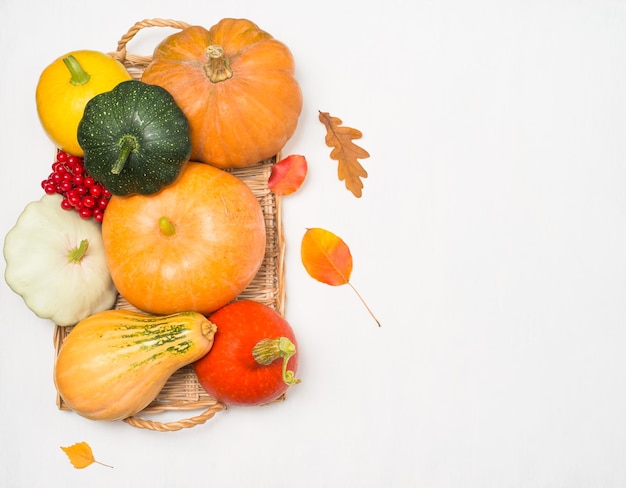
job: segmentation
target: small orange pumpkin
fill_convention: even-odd
[[[295,131],[302,108],[302,94],[295,76],[295,65],[291,50],[249,20],[226,18],[208,30],[200,26],[190,26],[164,39],[155,49],[151,63],[143,71],[142,82],[159,85],[170,92],[189,120],[192,140],[192,160],[208,163],[220,168],[246,167],[278,154]]]
[[[102,224],[102,233],[107,263],[113,281],[121,295],[131,304],[142,311],[155,314],[169,314],[190,310],[206,314],[230,302],[252,282],[263,261],[266,241],[264,217],[259,202],[246,184],[228,172],[200,162],[187,162],[175,183],[152,195],[114,196],[109,201]]]

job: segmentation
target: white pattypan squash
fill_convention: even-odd
[[[27,306],[39,317],[49,319],[59,326],[71,326],[94,313],[112,308],[117,298],[117,291],[113,283],[107,267],[101,233],[101,225],[93,219],[83,219],[77,212],[65,210],[60,207],[62,196],[45,194],[40,200],[29,203],[18,218],[16,224],[6,235],[4,245],[4,257],[6,262],[5,279],[13,291],[22,296]]]

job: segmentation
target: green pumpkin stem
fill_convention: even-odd
[[[204,67],[205,73],[212,83],[218,83],[230,79],[233,75],[229,59],[225,57],[224,58],[222,46],[216,45],[211,45],[206,48],[205,52],[208,58],[208,62]]]
[[[70,83],[74,85],[81,85],[85,84],[90,80],[90,76],[82,67],[78,61],[74,56],[70,55],[62,59],[64,63],[68,69],[71,75]]]
[[[168,237],[174,235],[176,230],[175,226],[167,216],[161,216],[158,222],[159,229],[163,235]]]
[[[67,256],[68,263],[73,264],[80,264],[87,251],[90,242],[86,239],[84,239],[80,242],[79,246],[70,250]]]
[[[252,351],[252,355],[256,362],[262,365],[266,365],[270,364],[277,359],[283,358],[282,371],[282,379],[289,387],[301,382],[301,379],[296,379],[293,371],[287,370],[287,365],[289,360],[296,352],[296,347],[290,339],[286,337],[280,337],[273,339],[263,339],[256,344]]]
[[[137,143],[135,137],[129,135],[125,135],[120,139],[119,144],[120,148],[120,152],[117,159],[111,169],[111,174],[120,174],[124,167],[130,155],[137,147]]]

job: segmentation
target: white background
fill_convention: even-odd
[[[37,121],[34,93],[39,74],[54,58],[76,49],[116,50],[117,41],[135,22],[147,18],[172,18],[209,27],[224,17],[247,17],[288,45],[294,54],[305,103],[298,130],[283,152],[305,154],[311,168],[304,188],[283,200],[287,248],[287,316],[301,344],[300,385],[291,389],[286,402],[262,408],[233,408],[192,429],[166,433],[136,429],[124,423],[97,423],[56,409],[52,372],[54,356],[52,323],[35,317],[3,281],[0,285],[0,484],[4,487],[451,487],[626,487],[626,127],[626,2],[617,0],[331,1],[118,1],[101,2],[0,0],[0,155],[0,234],[3,238],[27,203],[41,196],[40,182],[49,173],[54,150]],[[300,261],[299,244],[306,227],[323,227],[341,236],[353,251],[352,281],[383,325],[379,329],[349,287],[330,287],[310,279]],[[317,110],[327,111],[364,132],[360,143],[372,156],[362,161],[368,172],[362,199],[354,198],[336,178],[336,163],[330,160]],[[115,467],[73,468],[59,447],[88,441],[97,459]],[[140,34],[128,50],[148,55],[164,31]]]

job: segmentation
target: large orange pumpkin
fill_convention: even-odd
[[[192,159],[223,168],[249,166],[278,154],[295,131],[302,108],[302,93],[294,75],[295,69],[293,56],[287,46],[274,38],[248,19],[222,19],[208,30],[200,26],[190,26],[164,39],[155,49],[151,63],[144,70],[141,81],[161,86],[170,92],[189,120],[192,140]]]
[[[155,314],[167,314],[191,310],[206,314],[230,302],[252,282],[263,261],[266,239],[264,218],[260,204],[247,185],[228,172],[200,162],[187,162],[176,182],[153,195],[113,196],[110,200],[104,215],[102,230],[106,259],[112,279],[120,294],[138,309]]]

